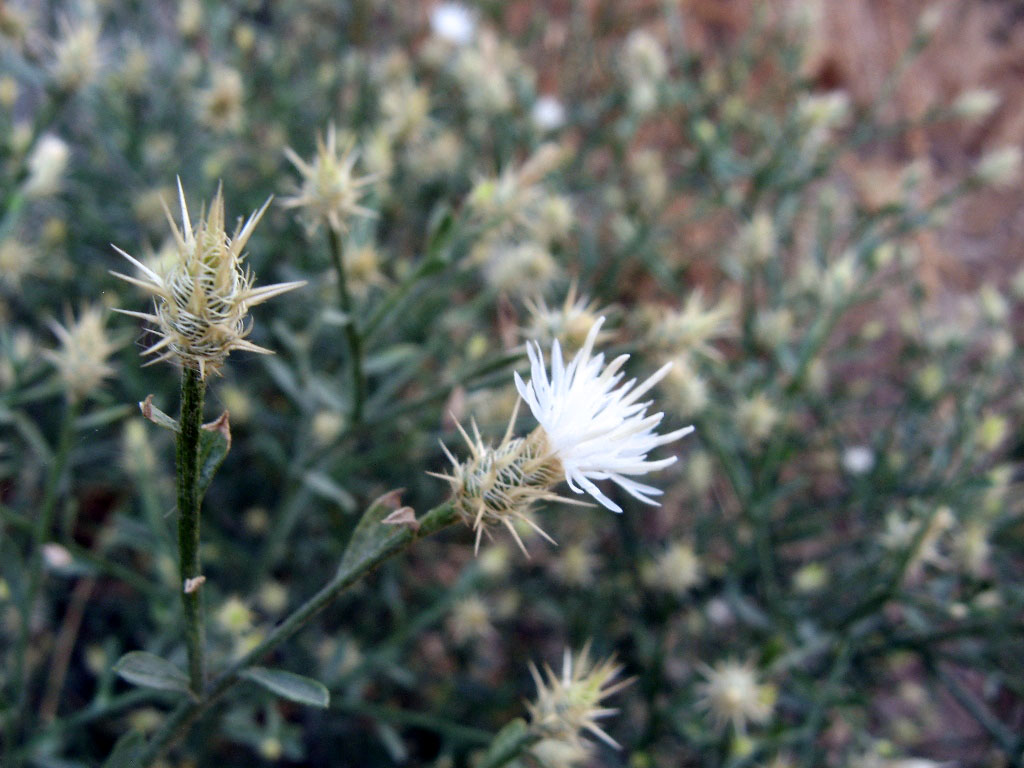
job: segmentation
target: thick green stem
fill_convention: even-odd
[[[177,497],[178,505],[179,579],[184,613],[190,686],[197,695],[201,695],[205,686],[204,653],[205,636],[201,607],[200,535],[199,453],[204,391],[205,385],[195,368],[186,365],[182,372],[180,429],[177,439]]]
[[[20,625],[15,649],[14,670],[11,678],[17,687],[15,712],[8,720],[6,743],[8,757],[27,713],[29,680],[30,676],[26,661],[31,629],[31,616],[42,585],[44,559],[43,547],[51,531],[62,479],[64,475],[74,437],[75,425],[79,409],[77,401],[68,401],[62,422],[58,443],[47,478],[43,501],[32,531],[32,551]]]
[[[257,662],[295,634],[327,607],[345,590],[386,560],[403,550],[411,542],[432,534],[455,523],[460,518],[453,505],[448,502],[428,511],[419,521],[418,529],[402,526],[389,536],[371,546],[343,568],[322,588],[273,630],[261,643],[215,679],[206,693],[197,701],[184,703],[174,710],[137,758],[138,766],[150,765],[187,732],[192,723],[241,681],[240,673]]]
[[[352,313],[352,302],[348,291],[342,246],[338,233],[328,225],[327,230],[331,254],[337,274],[339,292],[340,308],[345,317],[345,335],[350,357],[349,364],[352,382],[352,405],[351,418],[354,423],[359,423],[362,418],[363,405],[366,397],[366,387],[362,364],[362,341]]]

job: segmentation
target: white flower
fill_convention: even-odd
[[[57,192],[70,156],[70,150],[66,142],[52,134],[44,134],[36,143],[27,161],[29,174],[23,190],[26,196],[35,198],[51,196]]]
[[[452,2],[447,2],[437,5],[432,11],[430,17],[430,23],[433,34],[439,38],[455,45],[465,45],[471,42],[476,30],[476,21],[471,11],[461,4]]]
[[[748,721],[759,724],[766,722],[771,716],[774,707],[776,692],[773,686],[760,683],[754,666],[752,662],[741,663],[731,660],[717,663],[713,668],[704,664],[700,664],[700,670],[707,680],[699,686],[700,696],[699,706],[709,712],[720,728],[730,722],[738,732],[745,733]]]
[[[588,493],[605,507],[620,513],[622,508],[599,490],[594,481],[610,479],[640,501],[657,506],[652,498],[663,491],[629,478],[669,466],[678,459],[674,456],[652,461],[646,455],[654,448],[674,441],[692,432],[692,425],[661,436],[653,431],[663,418],[663,413],[645,415],[650,402],[636,402],[667,374],[672,365],[668,363],[636,388],[634,379],[618,386],[624,374],[618,372],[629,357],[623,354],[605,367],[603,353],[592,357],[593,346],[604,320],[600,318],[592,327],[583,346],[570,363],[564,364],[558,340],[552,343],[551,375],[549,379],[539,344],[526,345],[531,366],[531,380],[528,384],[515,374],[516,387],[544,430],[551,453],[560,461],[569,487],[577,494]]]
[[[556,98],[552,96],[542,96],[534,104],[531,113],[531,120],[537,129],[544,132],[558,129],[564,125],[566,116],[563,104]]]
[[[842,464],[844,469],[851,475],[862,475],[867,473],[873,468],[875,461],[874,455],[870,448],[863,446],[851,446],[844,451],[842,458]]]

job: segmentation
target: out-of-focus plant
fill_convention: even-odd
[[[1022,361],[1015,329],[1024,277],[954,291],[927,281],[921,247],[967,194],[1016,188],[1021,149],[993,148],[951,175],[924,158],[878,175],[859,163],[909,134],[992,114],[1000,94],[972,89],[910,121],[890,118],[890,94],[944,19],[930,8],[886,85],[871,104],[813,86],[803,73],[805,32],[793,15],[763,7],[746,35],[711,53],[690,45],[686,12],[669,3],[639,12],[575,10],[567,23],[541,3],[525,27],[498,5],[294,2],[10,3],[0,5],[0,646],[0,764],[42,766],[297,763],[312,765],[777,766],[1021,765],[1021,519],[1016,485]],[[557,672],[530,664],[582,646]],[[196,219],[185,204],[223,183]],[[232,227],[223,203],[256,213]],[[563,33],[565,57],[538,54]],[[622,515],[562,503],[590,498]],[[150,311],[112,270],[153,298]],[[225,414],[204,427],[204,400]],[[127,340],[140,350],[166,362],[145,367]],[[159,411],[180,395],[180,419]]]

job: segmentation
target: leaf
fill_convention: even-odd
[[[153,396],[151,393],[145,400],[139,402],[139,407],[142,414],[146,419],[158,425],[175,433],[179,433],[179,426],[177,420],[168,415],[152,404]]]
[[[172,663],[154,654],[142,651],[132,651],[121,657],[113,668],[118,675],[130,683],[143,687],[187,693],[191,694],[188,677],[184,672]]]
[[[252,667],[241,672],[241,676],[258,684],[277,695],[298,703],[321,708],[327,708],[329,704],[329,691],[323,684],[316,680],[286,671],[259,667]]]
[[[373,502],[363,515],[353,532],[339,566],[339,572],[348,570],[356,563],[374,552],[381,543],[394,534],[395,528],[391,525],[384,525],[385,519],[401,508],[400,495],[404,489],[397,489],[384,494]]]
[[[435,209],[432,213],[428,225],[428,233],[426,252],[428,266],[425,272],[437,271],[450,260],[450,246],[455,230],[455,220],[451,210],[447,204],[443,204]]]
[[[130,731],[119,738],[105,762],[102,764],[102,768],[136,768],[138,754],[145,742],[143,735],[137,731]]]
[[[479,765],[485,768],[498,768],[505,765],[520,756],[524,750],[537,740],[523,719],[517,718],[508,723],[496,734],[483,758],[479,761]]]
[[[85,430],[103,426],[119,420],[127,416],[131,411],[130,405],[126,404],[121,404],[115,406],[109,407],[76,419],[75,424],[76,429],[81,430]]]
[[[337,504],[347,513],[353,513],[357,508],[357,503],[354,497],[346,490],[340,486],[324,473],[311,471],[302,476],[304,485],[321,497]]]
[[[225,410],[218,419],[202,426],[200,433],[199,457],[200,471],[198,484],[200,499],[204,496],[215,474],[224,460],[231,447],[231,437],[228,411]]]

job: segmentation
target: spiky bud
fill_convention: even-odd
[[[113,374],[114,370],[107,362],[107,358],[119,346],[107,337],[104,326],[104,310],[96,306],[85,306],[80,312],[77,320],[67,311],[64,326],[52,319],[49,325],[61,343],[61,350],[44,350],[43,355],[55,365],[63,382],[69,398],[72,402],[80,401],[96,390],[106,378]]]
[[[476,533],[475,547],[478,552],[482,535],[497,525],[507,527],[525,554],[526,549],[514,525],[515,521],[523,521],[551,542],[550,537],[534,523],[529,514],[536,503],[546,500],[566,500],[549,490],[565,476],[561,464],[548,447],[545,433],[539,428],[525,438],[511,437],[518,409],[518,401],[505,436],[496,447],[484,443],[474,423],[472,438],[459,426],[461,432],[471,452],[471,458],[461,463],[441,444],[453,467],[451,475],[434,475],[447,480],[452,487],[452,498],[463,519]]]
[[[561,677],[545,664],[544,675],[531,663],[529,668],[537,688],[536,699],[527,705],[531,720],[531,727],[550,740],[564,746],[562,751],[585,750],[588,742],[581,737],[583,732],[590,733],[614,748],[620,748],[617,742],[597,724],[598,720],[614,714],[619,710],[599,706],[604,699],[630,685],[634,679],[616,680],[622,670],[613,657],[598,663],[590,662],[589,641],[575,658],[568,648],[565,650]],[[552,749],[549,743],[544,751]]]
[[[308,164],[289,147],[285,147],[285,155],[302,176],[302,186],[297,194],[283,199],[282,203],[285,208],[303,208],[307,231],[311,234],[317,230],[324,220],[336,233],[346,232],[348,220],[354,216],[373,217],[377,215],[375,211],[360,204],[367,187],[378,179],[376,174],[356,178],[353,171],[359,155],[354,145],[354,137],[344,140],[339,149],[336,129],[333,124],[328,127],[326,139],[317,135],[317,156]]]
[[[303,280],[255,288],[251,271],[242,266],[245,245],[270,202],[266,202],[229,236],[226,231],[223,195],[220,187],[208,212],[201,213],[198,224],[191,224],[180,180],[178,186],[183,229],[178,228],[165,205],[165,212],[172,229],[177,258],[161,275],[119,248],[112,246],[142,273],[141,279],[115,272],[111,274],[154,294],[155,308],[153,313],[116,310],[146,320],[154,325],[160,340],[144,351],[144,356],[160,353],[152,362],[177,359],[182,365],[194,367],[204,379],[208,371],[216,372],[232,350],[244,350],[265,354],[272,352],[245,339],[253,327],[247,313],[250,307],[305,284]]]

